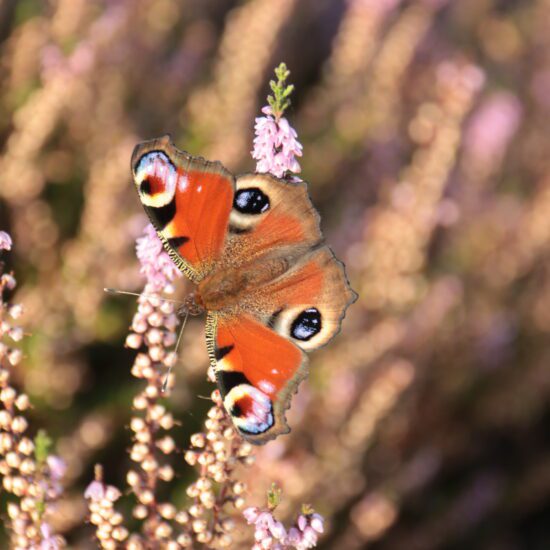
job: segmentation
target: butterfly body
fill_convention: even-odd
[[[207,311],[206,333],[208,350],[225,406],[239,432],[252,443],[263,443],[289,430],[283,415],[299,382],[306,376],[307,353],[325,344],[339,331],[346,309],[356,298],[347,281],[343,266],[323,242],[318,215],[310,201],[305,183],[282,180],[266,174],[246,174],[236,178],[219,163],[193,157],[175,148],[168,136],[137,145],[132,158],[132,169],[136,186],[143,205],[172,259],[197,286],[195,302]]]

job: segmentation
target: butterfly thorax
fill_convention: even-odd
[[[198,284],[198,291],[201,300],[207,310],[214,311],[219,311],[233,307],[242,302],[242,297],[281,276],[288,270],[290,263],[289,259],[284,257],[268,257],[264,256],[253,261],[238,267],[223,267],[215,270]]]

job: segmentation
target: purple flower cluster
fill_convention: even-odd
[[[99,502],[105,499],[114,502],[120,498],[121,494],[117,488],[113,486],[106,486],[103,482],[98,480],[93,480],[87,487],[84,494],[84,497],[94,502]]]
[[[44,522],[40,526],[40,533],[41,537],[40,550],[59,550],[65,546],[60,541],[58,536],[54,533],[51,527],[48,523]]]
[[[262,510],[256,507],[250,507],[244,510],[243,515],[249,524],[254,524],[255,528],[255,543],[252,550],[285,550],[293,548],[297,550],[304,550],[315,547],[317,543],[318,535],[324,531],[324,521],[321,515],[316,513],[306,514],[301,514],[298,518],[295,526],[293,526],[287,531],[282,523],[273,517],[272,511],[268,510]]]
[[[3,231],[0,231],[0,250],[11,250],[12,244],[12,240],[10,236],[7,232]]]
[[[505,154],[509,144],[519,128],[522,117],[522,106],[520,102],[513,94],[506,92],[494,92],[473,115],[465,133],[464,146],[467,152],[479,160],[496,163],[500,162],[501,157]]]
[[[287,119],[283,117],[276,118],[273,114],[271,107],[266,106],[261,110],[266,116],[255,118],[255,129],[254,148],[252,152],[252,157],[257,160],[256,171],[262,173],[270,173],[278,177],[286,176],[286,172],[299,173],[301,169],[296,157],[302,157],[302,146],[297,139],[297,133],[290,125]]]
[[[136,251],[138,259],[142,265],[140,271],[146,278],[147,282],[146,291],[154,293],[164,291],[169,292],[172,288],[171,284],[177,277],[181,277],[181,274],[177,267],[166,252],[164,251],[163,246],[153,226],[149,223],[144,230],[144,235],[136,240]]]

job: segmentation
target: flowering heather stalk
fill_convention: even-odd
[[[117,548],[119,544],[127,539],[128,535],[128,531],[122,524],[123,520],[123,516],[114,510],[113,505],[120,498],[121,494],[117,488],[112,486],[108,486],[103,483],[103,474],[101,466],[96,466],[95,471],[95,479],[87,488],[84,494],[85,498],[89,500],[90,522],[96,526],[96,534],[101,548],[110,549]]]
[[[177,318],[173,302],[162,300],[158,293],[173,293],[173,282],[180,273],[164,250],[152,226],[148,224],[142,237],[138,239],[136,249],[146,281],[144,292],[138,299],[138,310],[134,316],[130,333],[125,344],[132,349],[146,348],[136,356],[132,371],[133,375],[146,381],[147,385],[134,399],[133,403],[136,413],[131,420],[130,427],[135,436],[129,455],[137,465],[127,473],[127,481],[138,502],[133,511],[134,518],[142,521],[142,534],[130,535],[122,525],[123,517],[114,510],[114,504],[120,496],[118,489],[104,484],[101,468],[96,469],[96,479],[89,486],[85,494],[89,502],[90,520],[96,527],[96,536],[102,548],[115,548],[123,541],[129,549],[137,550],[155,545],[164,548],[184,548],[192,546],[194,542],[226,548],[233,542],[230,533],[234,527],[234,521],[228,516],[225,506],[231,504],[239,509],[244,507],[245,484],[235,479],[234,470],[239,463],[250,464],[252,447],[238,436],[226,414],[218,391],[213,391],[214,406],[210,409],[205,425],[207,431],[191,436],[191,448],[185,454],[185,461],[200,468],[199,478],[187,488],[187,493],[193,500],[188,509],[178,511],[172,503],[157,501],[158,481],[172,481],[175,474],[171,465],[162,463],[161,456],[176,452],[176,443],[170,435],[160,435],[174,426],[174,418],[160,402],[161,397],[167,396],[174,384],[174,376],[170,373],[164,393],[163,388],[167,368],[173,366],[177,360],[176,351],[166,351],[176,343]]]
[[[296,158],[302,156],[302,146],[298,141],[296,132],[282,115],[290,105],[290,95],[294,89],[293,85],[287,85],[286,80],[291,73],[283,62],[275,70],[278,82],[270,81],[270,86],[274,94],[267,97],[268,106],[263,107],[262,112],[267,116],[255,118],[255,129],[254,148],[252,152],[252,157],[257,160],[256,168],[257,172],[270,173],[278,177],[283,177],[290,172],[295,174],[300,172],[301,168]]]
[[[18,343],[23,337],[22,328],[12,323],[22,315],[23,309],[19,304],[10,304],[5,300],[4,293],[15,288],[16,280],[12,274],[2,272],[2,265],[0,261],[0,473],[4,490],[15,496],[16,500],[9,502],[7,509],[9,519],[7,523],[11,548],[35,548],[43,550],[55,550],[65,546],[63,538],[55,534],[49,522],[49,517],[55,509],[55,502],[62,492],[60,481],[65,471],[65,464],[58,457],[48,454],[52,442],[43,432],[39,432],[34,442],[26,434],[28,423],[23,413],[30,407],[29,397],[11,386],[11,367],[15,367],[22,359],[21,350],[3,342],[4,338]],[[11,250],[12,242],[10,237],[6,232],[0,231],[0,250]]]
[[[136,249],[142,272],[147,280],[143,295],[138,298],[138,309],[133,319],[131,331],[126,340],[127,347],[138,349],[144,345],[146,350],[138,353],[131,371],[134,376],[145,380],[147,386],[133,399],[135,413],[129,425],[134,435],[134,441],[130,451],[130,457],[138,466],[127,473],[127,480],[138,501],[133,513],[137,519],[143,520],[143,530],[146,540],[166,541],[172,536],[172,529],[166,521],[173,517],[172,505],[158,502],[156,494],[158,481],[170,481],[174,474],[172,467],[162,463],[161,455],[171,455],[176,449],[175,441],[168,435],[160,435],[166,430],[170,430],[174,424],[173,417],[160,402],[161,396],[168,396],[175,379],[170,373],[163,395],[163,386],[168,368],[175,364],[177,357],[175,352],[167,352],[167,348],[175,345],[178,322],[173,303],[159,299],[153,296],[162,292],[173,293],[172,282],[181,275],[164,250],[152,226],[148,225],[143,236],[138,240]]]
[[[205,424],[206,432],[191,435],[192,448],[186,452],[185,459],[188,463],[199,467],[199,478],[187,488],[187,495],[194,499],[194,503],[189,509],[192,529],[198,541],[217,547],[226,548],[230,547],[233,541],[230,533],[236,524],[224,508],[228,503],[241,510],[245,504],[244,494],[247,488],[245,484],[236,478],[235,471],[238,464],[251,465],[254,461],[252,445],[242,439],[234,430],[231,420],[226,414],[219,391],[217,389],[211,394],[214,405],[208,412]],[[209,380],[215,381],[213,370],[209,369]],[[213,490],[214,483],[219,484],[217,494]]]
[[[133,516],[142,521],[143,538],[134,534],[127,543],[128,548],[144,548],[152,541],[165,544],[172,535],[173,530],[167,521],[176,515],[172,504],[158,502],[156,494],[159,481],[171,481],[174,476],[173,468],[168,464],[161,464],[161,455],[169,455],[177,449],[174,440],[168,435],[162,435],[163,431],[171,429],[174,425],[173,417],[160,402],[167,368],[176,364],[176,353],[165,350],[176,343],[176,330],[178,322],[173,303],[156,296],[162,292],[169,293],[173,292],[172,282],[181,275],[166,253],[152,226],[148,224],[142,237],[137,240],[136,251],[141,264],[141,272],[146,278],[145,293],[138,298],[138,309],[133,318],[130,332],[125,344],[132,349],[139,349],[144,345],[146,350],[137,354],[131,371],[134,376],[146,380],[146,387],[133,399],[134,413],[129,426],[134,434],[129,456],[137,465],[127,473],[127,481],[138,502],[133,511]],[[89,500],[90,520],[96,527],[96,536],[102,548],[114,548],[128,537],[128,531],[122,527],[122,516],[114,511],[113,505],[120,495],[118,489],[104,484],[102,471],[97,467],[95,480],[88,487],[84,496]],[[168,396],[174,382],[173,375],[169,374],[164,394]]]

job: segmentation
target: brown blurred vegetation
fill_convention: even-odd
[[[131,397],[138,387],[129,374],[133,353],[122,347],[135,301],[103,294],[105,286],[138,291],[142,283],[132,245],[146,222],[130,181],[129,158],[135,143],[170,132],[179,146],[193,154],[218,159],[234,172],[254,170],[250,153],[254,118],[263,104],[272,67],[285,60],[297,89],[288,115],[304,146],[303,176],[321,213],[326,240],[346,263],[352,286],[360,295],[335,342],[312,357],[310,379],[302,385],[288,417],[293,432],[259,450],[255,467],[242,473],[252,490],[248,503],[260,504],[272,480],[284,489],[280,515],[293,514],[300,502],[309,502],[329,520],[321,548],[394,550],[461,549],[517,550],[549,548],[550,487],[549,409],[550,377],[550,3],[546,0],[346,0],[103,0],[4,0],[0,5],[0,228],[11,232],[16,247],[9,258],[20,283],[16,298],[26,307],[25,361],[16,374],[36,404],[31,416],[35,428],[47,428],[69,466],[58,525],[74,548],[94,548],[81,494],[97,461],[105,463],[107,480],[124,487]],[[171,408],[182,423],[177,439],[184,448],[189,434],[199,429],[211,390],[205,379],[207,360],[202,319],[193,319],[186,330]],[[175,502],[182,502],[192,472],[181,463],[181,478],[166,491]],[[243,541],[251,530],[241,527]]]

